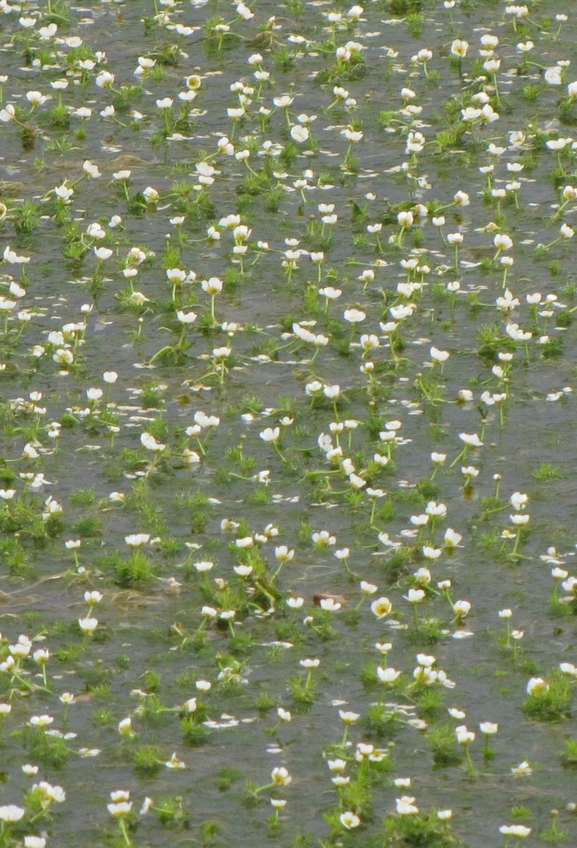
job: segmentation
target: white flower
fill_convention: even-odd
[[[236,11],[239,16],[242,20],[249,20],[254,17],[254,13],[250,10],[251,9],[242,2],[239,2],[236,7]]]
[[[86,175],[94,179],[100,178],[101,174],[97,166],[93,164],[90,160],[86,160],[83,164],[83,170]]]
[[[87,229],[87,235],[95,239],[99,240],[105,238],[106,232],[98,222],[90,224]]]
[[[188,281],[187,275],[185,271],[177,267],[166,269],[166,275],[169,282],[176,284],[180,284]]]
[[[10,803],[10,805],[0,806],[0,820],[9,823],[15,823],[21,820],[26,810]]]
[[[349,309],[344,311],[344,318],[347,322],[352,323],[359,323],[365,320],[366,316],[366,313],[360,310],[354,309]]]
[[[431,359],[436,363],[444,363],[449,357],[449,352],[440,350],[435,347],[431,347],[430,352]]]
[[[527,524],[531,517],[527,514],[516,514],[509,517],[514,526],[521,526]]]
[[[213,295],[220,293],[222,291],[223,285],[222,281],[217,277],[212,277],[207,280],[202,280],[201,285],[202,289],[208,294]],[[238,239],[238,236],[235,237]]]
[[[475,732],[469,731],[465,725],[455,727],[455,732],[456,738],[458,743],[462,745],[467,745],[474,741],[475,737]]]
[[[464,40],[459,39],[455,39],[451,45],[450,51],[453,56],[460,58],[462,58],[466,56],[469,46],[468,42]]]
[[[57,197],[67,203],[72,196],[74,192],[73,188],[69,188],[65,183],[61,185],[54,188],[54,192]]]
[[[113,84],[115,79],[114,74],[107,71],[103,71],[96,77],[95,82],[98,87],[105,88],[111,87]]]
[[[377,667],[376,671],[379,681],[383,683],[394,683],[401,673],[393,668],[387,667],[388,668]]]
[[[312,537],[313,544],[323,547],[330,546],[336,544],[336,537],[329,534],[329,531],[324,530],[317,532],[313,533],[311,539]]]
[[[129,814],[132,808],[132,802],[123,801],[116,803],[111,803],[106,806],[112,816],[116,818],[121,818]]]
[[[324,611],[337,611],[341,608],[341,604],[337,602],[332,598],[324,598],[320,600],[319,605]]]
[[[346,724],[352,724],[356,722],[360,718],[360,714],[350,711],[345,711],[339,710],[339,715],[342,721]]]
[[[396,810],[399,815],[415,815],[419,813],[418,807],[414,805],[415,798],[410,796],[402,796],[400,799],[396,799]]]
[[[140,440],[142,445],[149,450],[154,452],[158,452],[163,451],[167,446],[158,442],[150,433],[145,432],[141,434]]]
[[[95,618],[85,618],[83,619],[78,619],[78,624],[83,633],[90,634],[94,632],[98,624],[98,620]]]
[[[420,603],[425,599],[426,595],[425,591],[421,589],[409,589],[407,595],[403,597],[411,603],[415,604]]]
[[[275,556],[278,561],[283,563],[292,560],[294,556],[295,551],[291,549],[290,551],[286,546],[283,545],[275,548]]]
[[[464,444],[469,447],[479,447],[483,445],[483,443],[477,434],[472,434],[460,433],[459,437]]]
[[[54,720],[51,716],[45,714],[38,716],[32,716],[30,720],[30,725],[41,728],[47,727],[52,724]]]
[[[558,66],[553,66],[546,69],[544,73],[544,78],[546,82],[550,85],[555,86],[561,85],[562,81],[562,69]]]
[[[48,662],[49,658],[49,651],[45,649],[37,649],[33,654],[33,660],[39,664],[44,664]]]
[[[15,115],[15,109],[13,105],[9,103],[6,107],[0,110],[0,121],[7,123],[14,119]]]
[[[304,143],[309,139],[310,135],[308,128],[304,126],[300,125],[295,125],[291,127],[290,134],[291,138],[298,143]]]
[[[26,776],[31,777],[38,773],[38,766],[27,764],[22,765],[22,770]]]
[[[381,597],[371,603],[371,610],[375,616],[379,619],[383,618],[390,613],[392,609],[392,605],[389,599],[385,597]]]
[[[488,33],[481,36],[480,41],[484,48],[491,51],[495,49],[499,43],[499,38],[496,36]]]
[[[516,767],[511,767],[511,773],[516,776],[530,776],[533,771],[528,761],[523,761]]]
[[[513,825],[509,826],[501,826],[499,829],[500,833],[506,836],[511,835],[518,839],[522,839],[527,837],[531,832],[531,828],[521,825]]]
[[[510,503],[514,509],[518,510],[522,510],[528,504],[529,497],[526,493],[514,492],[510,497]]]
[[[24,848],[45,848],[46,844],[46,838],[32,835],[24,836]]]
[[[462,535],[458,533],[450,528],[447,528],[444,535],[444,543],[447,548],[453,548],[458,546],[462,539]]]
[[[307,658],[298,662],[303,668],[310,669],[319,667],[321,661],[317,658]]]
[[[149,542],[150,538],[150,534],[133,534],[125,536],[125,543],[130,547],[141,547],[145,545]]]
[[[292,778],[288,771],[285,767],[277,767],[272,770],[271,774],[271,778],[272,782],[276,785],[284,786],[288,786],[292,782]]]
[[[366,481],[362,477],[352,472],[349,476],[349,481],[352,486],[356,489],[360,489],[366,486]]]
[[[360,825],[360,818],[352,812],[347,811],[340,814],[339,819],[342,825],[348,830],[355,828]]]
[[[258,435],[264,441],[268,443],[275,443],[279,440],[280,436],[280,430],[279,426],[274,428],[267,428]]]
[[[149,186],[150,187],[145,188],[142,193],[145,199],[148,204],[154,204],[158,202],[159,198],[159,192],[155,189]]]
[[[49,802],[63,803],[66,799],[66,794],[63,788],[57,785],[52,785],[45,781],[43,781],[32,786],[32,790],[38,790],[43,795],[45,800]]]
[[[122,736],[128,737],[133,735],[132,730],[132,726],[131,717],[126,718],[121,720],[118,724],[118,733]]]
[[[91,591],[86,591],[84,594],[84,598],[85,602],[91,605],[98,604],[103,599],[103,595],[98,591],[95,590]]]
[[[549,686],[544,679],[539,677],[535,678],[535,677],[529,680],[526,687],[526,691],[530,696],[542,693],[545,693],[549,691]]]

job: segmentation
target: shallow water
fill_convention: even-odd
[[[471,848],[499,844],[501,824],[526,823],[535,845],[559,809],[559,828],[574,840],[575,775],[559,760],[574,719],[540,723],[523,713],[527,682],[574,660],[575,627],[571,604],[551,603],[554,564],[572,572],[575,360],[573,242],[565,238],[542,252],[574,218],[574,199],[555,216],[561,188],[574,182],[574,152],[548,150],[546,141],[571,135],[574,107],[562,101],[573,78],[569,64],[551,86],[542,71],[571,58],[575,21],[546,21],[558,11],[544,2],[516,24],[498,3],[408,3],[409,19],[399,3],[374,3],[333,32],[326,13],[348,13],[346,3],[256,4],[245,22],[230,5],[177,3],[155,22],[152,2],[119,2],[80,7],[28,3],[21,14],[38,19],[26,29],[16,9],[3,15],[3,102],[22,109],[2,127],[3,243],[31,262],[2,263],[6,321],[2,358],[2,489],[16,491],[2,501],[2,658],[23,632],[34,642],[21,680],[2,670],[3,699],[13,707],[4,721],[4,803],[23,803],[23,787],[42,779],[65,788],[67,800],[36,820],[30,806],[13,835],[40,834],[66,845],[252,843],[266,834],[281,844],[408,844],[383,835],[381,821],[396,822],[395,799],[410,794],[421,811],[452,808],[451,828]],[[366,669],[384,663],[373,644],[391,641],[388,664],[406,675],[383,701],[412,708],[380,736],[365,723],[382,690]],[[390,770],[363,784],[361,795],[334,788],[326,761],[342,755],[358,788],[357,742],[389,748]],[[434,764],[430,733],[462,724],[477,734],[470,747],[472,770],[458,749],[451,765]],[[412,676],[420,652],[433,655],[456,687],[434,686],[440,700],[427,708]],[[48,743],[31,748],[31,716],[52,715],[54,729],[76,733],[60,763]],[[354,419],[359,425],[335,437],[362,483],[323,455],[317,441],[331,423]],[[287,766],[293,781],[271,793],[288,801],[274,825],[268,788],[252,806],[244,796],[247,781],[264,788],[276,766]],[[305,709],[289,686],[305,657],[316,657],[314,702]],[[528,493],[529,530],[519,543],[500,535],[511,526],[511,494]],[[126,840],[105,807],[115,789],[130,790],[133,805]],[[459,116],[484,89],[500,119],[467,128]],[[508,311],[495,302],[506,294],[494,233],[512,237],[506,284],[517,302]],[[483,69],[479,38],[498,35],[498,93]],[[243,266],[233,257],[233,231],[218,221],[236,213],[250,230]],[[447,505],[434,530],[418,535],[410,517],[423,513],[430,500]],[[424,565],[433,573],[415,622],[406,596]],[[193,696],[206,707],[208,727],[199,720],[185,739],[183,703]],[[386,468],[370,464],[374,453],[389,454],[379,434],[393,420],[402,422]],[[234,128],[225,110],[239,105],[231,84],[253,86],[244,119]],[[427,562],[422,545],[441,547],[447,526],[463,535],[459,547]],[[221,419],[197,441],[184,433],[198,410]],[[467,599],[473,607],[461,623],[435,585],[450,579],[452,602]],[[492,199],[483,167],[492,164],[491,188],[519,179],[518,198]],[[236,612],[234,625],[201,623],[204,605]],[[318,350],[292,335],[295,321],[330,339]],[[301,114],[311,115],[311,143],[292,142],[289,132]],[[176,125],[186,78],[195,72],[203,82]],[[339,403],[304,392],[311,380],[340,387]],[[125,536],[149,533],[137,574]],[[211,324],[211,301],[199,283],[215,275],[224,281]],[[351,40],[361,45],[359,66],[335,59],[335,50]],[[480,434],[484,445],[459,462],[460,433]],[[390,307],[415,304],[389,344]],[[132,246],[149,254],[132,281],[123,275]],[[262,533],[269,523],[279,528],[249,551],[235,547],[234,539]],[[250,155],[248,164],[216,149],[225,134]],[[90,118],[55,116],[60,78],[65,109],[91,108]],[[193,270],[197,278],[172,291],[165,269]],[[323,816],[358,813],[359,828],[329,827]],[[233,34],[206,38],[205,22],[221,15]],[[479,722],[499,722],[485,762]],[[214,183],[197,192],[199,162],[215,165]],[[339,708],[359,713],[344,748]],[[391,599],[392,613],[378,621],[369,604],[382,595]],[[505,350],[514,354],[506,381],[491,372]],[[49,649],[46,690],[31,652]],[[470,42],[460,70],[449,50],[457,37]],[[336,597],[341,609],[325,613],[314,603],[318,592]],[[524,637],[505,645],[504,608]],[[217,675],[236,662],[244,682],[227,686]],[[325,529],[337,538],[328,548],[314,547],[310,534]],[[281,456],[258,434],[279,425]],[[199,314],[181,341],[177,310]],[[222,372],[211,363],[213,348],[233,348]],[[83,637],[76,621],[89,615],[99,619],[94,635]],[[407,548],[404,563],[379,538],[380,531]],[[304,249],[291,274],[281,265],[286,249]],[[47,336],[71,321],[85,325],[51,344]],[[157,766],[138,767],[143,746],[156,746]],[[423,151],[405,152],[408,131],[424,134]],[[277,576],[276,545],[296,551]],[[502,409],[481,399],[483,391],[508,393]],[[141,433],[151,433],[165,448],[154,453],[141,445]],[[141,80],[133,74],[140,56],[157,61]],[[333,86],[344,86],[357,104],[334,103]],[[55,186],[74,187],[69,205],[55,202]],[[377,335],[379,347],[362,355],[361,333]],[[399,264],[413,256],[430,271],[412,274]],[[40,518],[49,495],[62,507],[54,518]],[[506,328],[512,321],[533,336],[513,342]],[[31,109],[25,93],[36,90],[53,98]],[[434,51],[426,69],[410,58],[425,47]],[[364,133],[347,155],[346,126]],[[293,713],[273,736],[277,706]],[[116,75],[112,89],[94,83],[104,69]],[[396,215],[411,208],[414,221],[402,233]],[[141,307],[127,303],[131,285],[148,299]],[[100,178],[81,177],[86,159],[99,166]],[[321,223],[322,204],[334,204],[335,223]],[[464,236],[457,258],[445,236],[458,232]],[[431,365],[432,346],[450,354],[444,365]],[[378,587],[353,614],[362,597],[360,579]],[[272,99],[290,92],[294,99],[286,114]],[[155,100],[174,98],[167,124]],[[168,797],[183,811],[170,819],[161,809]],[[353,307],[366,315],[355,327],[342,314]],[[103,601],[87,608],[84,591],[102,591]],[[365,488],[383,489],[374,514]],[[515,777],[510,770],[526,759],[533,773]],[[326,303],[322,286],[342,289],[339,299]],[[433,479],[432,451],[448,455]],[[130,715],[134,736],[120,734],[117,724]],[[71,350],[75,360],[62,367],[52,356]],[[258,66],[272,75],[261,87],[252,75]],[[407,295],[396,287],[407,280],[424,284]],[[434,639],[426,640],[426,619],[438,618]],[[348,547],[351,578],[335,551]],[[255,571],[244,579],[231,569],[247,562]],[[40,766],[33,780],[21,774],[24,762]],[[130,169],[126,195],[114,173]],[[525,66],[517,43],[534,42]],[[86,235],[96,221],[106,232],[101,240]],[[98,264],[92,248],[102,246],[113,252]],[[150,185],[160,196],[147,205],[141,193]],[[204,575],[192,565],[208,559],[215,567]],[[466,486],[461,465],[480,470]],[[416,117],[400,113],[411,102],[423,108]],[[81,539],[77,562],[65,541]],[[165,768],[174,751],[186,768]],[[64,718],[62,692],[76,696]],[[198,461],[186,466],[184,448],[198,452]],[[457,191],[468,192],[470,204],[454,205]],[[197,679],[213,684],[205,696],[195,689]],[[286,606],[291,596],[305,599],[299,611]],[[54,14],[57,35],[41,35]],[[97,63],[83,74],[78,62],[90,57]],[[320,273],[309,252],[324,251]],[[48,480],[33,491],[28,473]],[[195,28],[188,36],[173,31],[176,23]],[[118,380],[107,387],[102,374],[114,370]],[[154,800],[148,814],[138,813],[146,796]],[[411,788],[394,786],[393,779],[410,777]],[[445,710],[457,707],[467,715],[455,720]],[[81,748],[100,749],[95,757],[78,756]],[[104,394],[91,402],[85,392],[96,387]],[[143,709],[158,696],[156,716]],[[222,321],[240,324],[227,336]],[[61,41],[80,36],[82,48]],[[27,443],[40,455],[22,456]],[[114,118],[99,113],[114,103]],[[240,525],[223,532],[223,519]]]

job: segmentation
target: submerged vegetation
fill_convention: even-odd
[[[577,667],[573,657],[577,588],[572,507],[576,286],[572,258],[577,192],[577,83],[571,63],[577,23],[548,0],[517,5],[487,0],[378,0],[369,4],[130,0],[76,7],[66,0],[12,4],[2,0],[0,229],[2,233],[0,397],[0,552],[3,571],[0,647],[0,733],[3,753],[0,846],[135,846],[252,844],[263,835],[286,847],[464,848],[575,840],[577,741],[571,734]]]

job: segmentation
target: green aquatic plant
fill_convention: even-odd
[[[523,704],[523,711],[531,718],[541,721],[558,721],[569,717],[571,697],[570,684],[568,677],[558,670],[554,670],[547,681],[542,678],[531,678],[527,685],[528,696]]]

